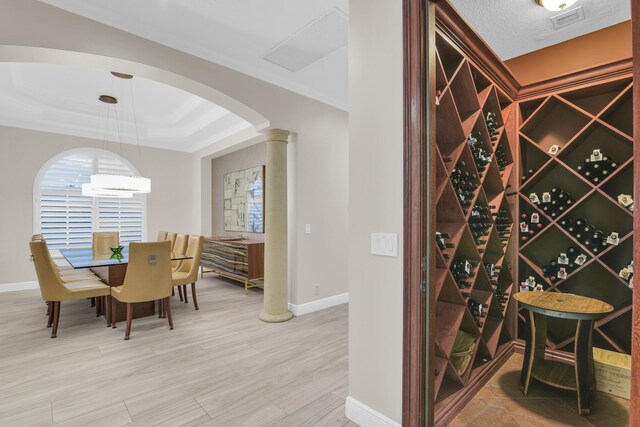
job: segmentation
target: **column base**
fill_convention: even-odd
[[[290,310],[280,314],[268,314],[263,311],[259,316],[260,320],[267,323],[279,323],[284,322],[290,320],[293,316]]]

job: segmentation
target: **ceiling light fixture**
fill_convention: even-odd
[[[146,194],[151,192],[151,182],[149,178],[138,176],[132,176],[109,174],[92,174],[90,178],[90,184],[82,184],[82,196],[103,197],[115,197],[130,198],[135,194]],[[133,99],[133,90],[130,82],[131,100],[136,138],[140,160],[142,162],[138,135],[137,124],[135,113],[135,105]],[[102,102],[113,105],[118,104],[118,99],[110,95],[101,95],[98,99]],[[130,80],[134,77],[129,74],[115,72],[111,72],[112,75],[118,78],[126,80]],[[122,144],[122,138],[120,138],[120,144]]]
[[[82,195],[89,197],[114,198],[132,198],[134,193],[130,192],[117,190],[110,190],[94,188],[91,183],[82,183]]]
[[[541,6],[550,11],[561,11],[574,4],[578,0],[536,0],[536,3]]]

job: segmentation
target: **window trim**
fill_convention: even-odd
[[[32,221],[33,225],[32,234],[37,234],[41,233],[40,215],[41,205],[40,197],[42,180],[51,167],[57,162],[66,157],[76,154],[87,155],[91,155],[95,159],[99,155],[114,157],[120,161],[135,175],[141,175],[136,167],[128,160],[119,154],[109,150],[90,147],[82,147],[64,151],[57,154],[52,157],[41,166],[34,180],[32,198],[33,202]],[[142,202],[142,229],[141,233],[143,241],[147,239],[148,201],[147,194],[133,197],[139,197]],[[98,211],[97,206],[99,198],[93,198],[92,218],[92,228],[95,232],[94,226],[98,221]]]

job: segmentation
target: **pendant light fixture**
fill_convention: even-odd
[[[82,189],[83,196],[102,197],[112,197],[131,198],[135,194],[148,194],[151,190],[151,182],[149,178],[138,176],[133,176],[110,174],[92,174],[90,178],[90,184],[83,184]],[[133,98],[133,89],[129,81],[130,88],[132,109],[136,139],[140,161],[142,161],[141,156],[135,111],[135,104]],[[117,98],[110,95],[101,95],[98,99],[102,102],[113,105],[118,104]],[[133,75],[116,72],[111,72],[112,75],[118,78],[126,80],[131,80]],[[120,143],[122,145],[122,138]]]
[[[536,0],[536,3],[541,6],[550,11],[561,11],[569,7],[574,4],[578,0]]]

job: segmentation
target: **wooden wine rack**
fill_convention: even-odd
[[[519,199],[521,212],[529,214],[537,211],[543,219],[544,228],[532,238],[520,245],[519,262],[520,282],[531,276],[549,292],[567,292],[600,299],[614,306],[614,312],[596,323],[593,338],[593,346],[630,354],[631,340],[632,288],[617,274],[633,258],[633,213],[616,201],[619,194],[633,195],[633,133],[632,76],[628,75],[605,83],[588,85],[520,101],[518,118],[519,134],[520,181],[524,175],[527,179],[521,183]],[[607,235],[612,232],[619,232],[620,245],[610,245],[597,254],[591,252],[559,224],[563,218],[584,218]],[[573,271],[564,279],[553,282],[543,275],[542,267],[570,246],[576,246],[589,256],[587,262]],[[573,196],[575,202],[571,208],[556,218],[548,217],[529,200],[529,194],[535,191],[538,195],[557,185]],[[582,177],[575,169],[597,148],[618,163],[618,168],[597,185]],[[547,346],[553,350],[573,351],[575,332],[575,322],[549,318]],[[518,312],[519,331],[523,338],[525,316]],[[547,152],[553,144],[562,147],[557,155],[551,156]],[[538,169],[532,176],[526,176],[531,169]]]
[[[492,263],[502,267],[496,281],[498,288],[511,295],[514,290],[515,265],[517,246],[515,227],[517,223],[517,180],[514,161],[517,114],[516,103],[439,31],[436,37],[436,86],[438,99],[436,109],[436,231],[450,234],[453,247],[441,251],[437,246],[436,265],[435,363],[436,371],[434,390],[436,412],[459,399],[469,385],[485,372],[489,362],[500,355],[516,337],[516,305],[511,297],[502,309],[493,292],[484,263]],[[511,221],[511,238],[501,242],[493,218],[485,244],[476,245],[468,223],[473,205],[491,207],[492,214],[505,209]],[[470,292],[470,298],[488,305],[482,327],[477,326],[450,270],[454,258],[478,261],[472,278],[468,279],[473,285],[463,292]],[[464,162],[464,171],[472,175],[479,186],[475,191],[469,207],[462,207],[450,179],[452,170],[460,161]],[[475,337],[471,363],[464,372],[459,373],[452,362],[452,351],[457,333],[461,330]],[[491,161],[481,174],[476,166],[467,139],[472,132],[480,132],[483,148],[491,153]],[[485,120],[488,113],[494,113],[499,124],[497,142],[493,146]],[[495,152],[498,147],[502,148],[508,164],[501,172],[498,167]]]

